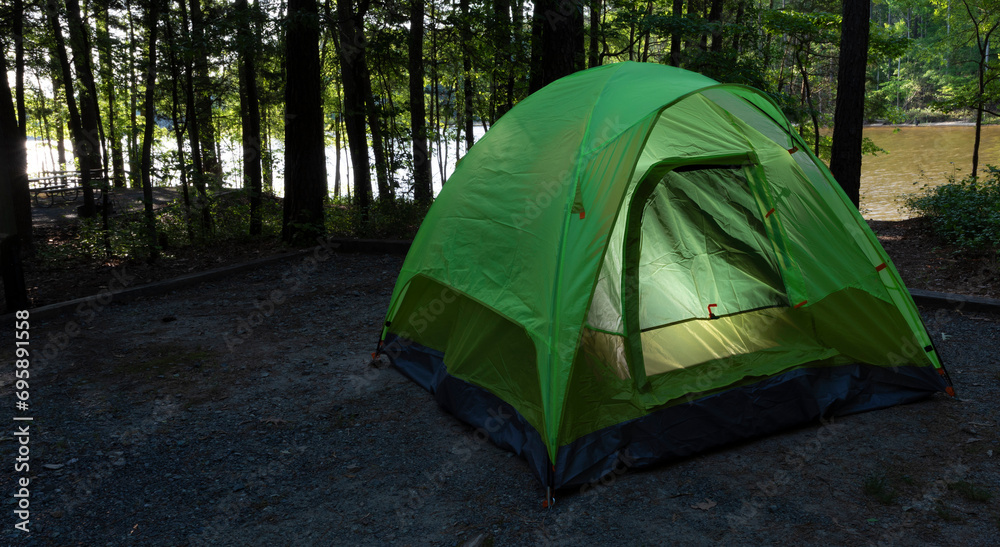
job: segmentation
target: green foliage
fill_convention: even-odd
[[[909,208],[930,219],[932,225],[936,233],[947,241],[965,249],[974,250],[983,250],[1000,247],[1000,170],[991,166],[989,176],[985,178],[976,178],[968,177],[960,181],[952,179],[947,184],[924,190],[922,194],[909,198],[906,203]]]
[[[229,243],[245,242],[257,239],[276,239],[280,236],[282,217],[281,202],[272,196],[264,195],[262,202],[262,234],[259,238],[249,237],[249,198],[245,192],[231,191],[214,198],[210,206],[216,227],[211,234],[200,234],[197,222],[198,211],[190,211],[194,242],[189,235],[186,209],[180,199],[156,211],[156,227],[159,239],[158,251],[167,252],[177,247],[199,246],[208,248]],[[81,221],[79,229],[67,240],[39,245],[39,257],[46,263],[84,262],[89,261],[143,259],[149,258],[149,248],[147,244],[145,218],[142,211],[109,217],[109,228],[106,238],[99,218]]]
[[[389,239],[413,239],[427,211],[427,207],[403,197],[389,197],[374,200],[367,225],[362,227],[359,214],[347,198],[335,198],[328,209],[326,226],[328,234],[341,237],[349,237],[360,236],[366,238]]]

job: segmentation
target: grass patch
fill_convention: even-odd
[[[894,503],[896,498],[896,493],[885,473],[876,471],[866,476],[863,482],[863,490],[864,494],[884,505],[890,505]]]
[[[993,496],[992,492],[985,488],[977,486],[964,480],[948,484],[948,489],[957,493],[967,500],[977,502],[987,502],[991,500]]]

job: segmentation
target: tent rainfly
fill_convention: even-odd
[[[811,152],[768,96],[749,87],[722,84],[698,74],[667,66],[628,62],[598,67],[562,78],[524,100],[496,123],[462,160],[429,211],[408,253],[393,293],[378,348],[399,370],[432,393],[439,404],[464,421],[482,428],[496,444],[522,456],[548,491],[593,482],[616,468],[645,466],[815,420],[911,402],[952,388],[914,303],[884,249],[823,164]]]

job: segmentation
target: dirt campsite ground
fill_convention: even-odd
[[[935,396],[922,402],[813,424],[647,470],[626,470],[582,491],[565,492],[552,509],[541,508],[543,493],[524,461],[482,440],[481,435],[437,407],[430,395],[383,362],[369,361],[401,260],[399,256],[333,254],[317,248],[317,253],[158,296],[120,303],[109,291],[98,302],[55,318],[29,321],[34,356],[30,370],[30,472],[13,472],[21,436],[13,434],[15,394],[13,320],[0,326],[0,353],[7,364],[0,372],[0,416],[7,424],[0,435],[1,545],[677,545],[995,545],[1000,537],[999,317],[962,311],[923,310],[925,320],[954,381],[959,397]],[[97,286],[110,287],[139,281],[127,267],[106,271]],[[29,499],[29,535],[15,528],[21,499]],[[29,478],[28,498],[20,497],[16,479]]]

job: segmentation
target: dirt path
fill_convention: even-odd
[[[43,354],[31,367],[31,537],[13,529],[14,475],[5,472],[0,479],[4,517],[0,545],[303,545],[462,544],[847,545],[993,545],[1000,534],[1000,431],[996,401],[1000,398],[1000,327],[997,318],[931,310],[924,316],[955,382],[960,398],[935,397],[924,402],[808,426],[642,472],[626,472],[583,492],[563,495],[552,510],[541,509],[542,492],[523,461],[489,444],[435,405],[430,395],[389,367],[368,365],[401,258],[391,256],[321,255],[319,260],[297,260],[155,298],[119,305],[112,301],[62,318],[31,324],[34,350]],[[0,418],[9,422],[14,400],[12,366],[0,370]],[[17,442],[4,432],[0,444],[0,461],[8,470],[17,452]],[[0,354],[11,363],[14,335],[7,324],[0,328]]]

